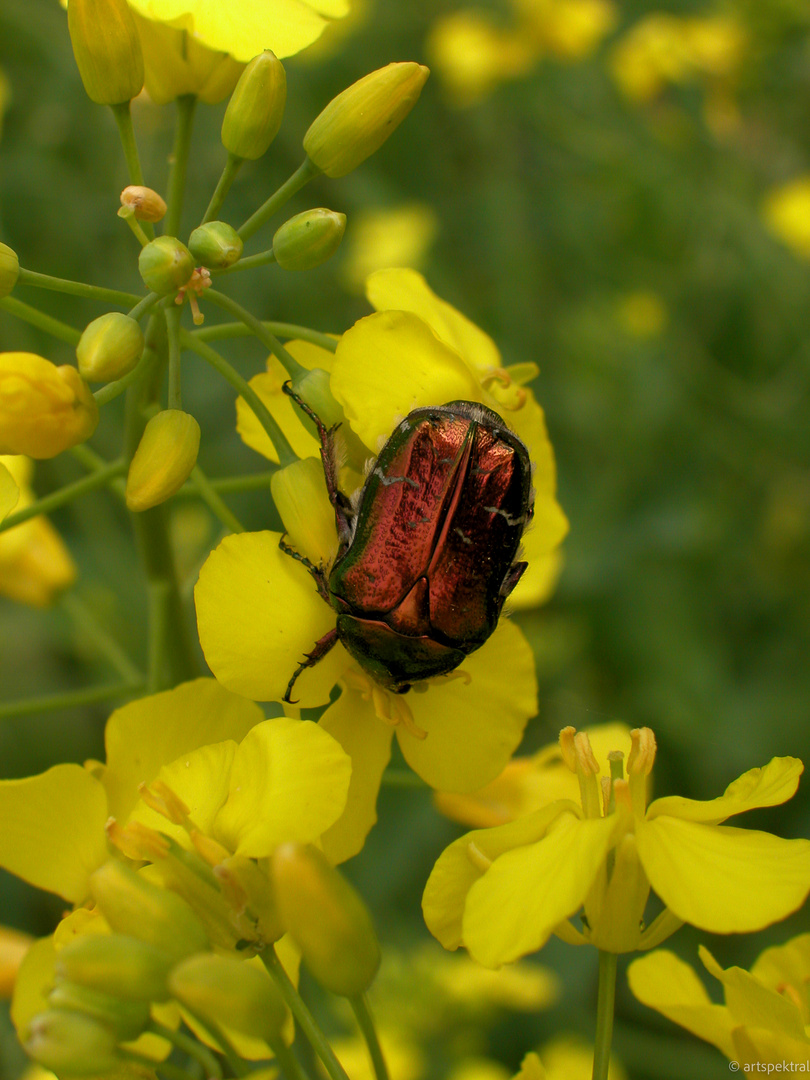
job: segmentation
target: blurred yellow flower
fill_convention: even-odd
[[[641,290],[626,295],[619,300],[617,313],[619,321],[624,330],[632,336],[644,339],[658,337],[665,331],[669,320],[669,312],[662,298],[656,292]]]
[[[56,593],[70,586],[76,578],[76,567],[57,532],[44,516],[40,515],[0,533],[0,594],[18,602],[40,607],[50,604]],[[33,503],[34,496],[29,485],[34,465],[28,458],[16,456],[0,457],[0,522],[10,512],[23,509]]]
[[[340,271],[343,280],[352,291],[362,292],[369,275],[378,270],[394,267],[406,267],[421,269],[428,251],[438,231],[438,219],[434,210],[426,204],[413,202],[389,208],[362,210],[352,218],[346,244],[346,255]]]
[[[539,1052],[539,1058],[545,1070],[544,1080],[592,1080],[594,1048],[576,1036],[562,1034],[542,1046]],[[615,1057],[611,1055],[607,1080],[627,1080],[627,1074]],[[530,1077],[521,1077],[521,1080],[534,1080]]]
[[[9,81],[1,69],[0,72],[0,135],[2,135],[2,130],[4,115],[8,105],[11,94]]]
[[[20,963],[33,942],[33,938],[29,935],[9,927],[0,926],[0,998],[8,1000],[13,992]]]
[[[763,203],[762,214],[768,229],[778,238],[802,258],[810,258],[810,174],[795,179],[784,185],[771,191]]]

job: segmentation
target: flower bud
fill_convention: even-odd
[[[196,463],[200,441],[200,428],[195,418],[182,410],[168,409],[153,416],[147,424],[130,465],[126,487],[126,504],[131,511],[143,511],[161,503],[177,492],[190,474]]]
[[[144,347],[144,335],[137,321],[120,312],[110,312],[92,321],[84,330],[76,349],[79,373],[88,381],[105,382],[120,378],[136,366]]]
[[[222,143],[228,152],[239,158],[255,160],[264,155],[280,128],[286,100],[286,77],[283,65],[270,50],[266,50],[251,60],[240,77],[229,102],[223,120],[221,132]]]
[[[96,103],[106,105],[122,104],[137,96],[143,87],[144,67],[140,41],[135,23],[126,0],[70,0],[68,7],[68,27],[76,61],[87,95]]]
[[[159,295],[166,295],[178,290],[187,284],[194,271],[194,260],[188,248],[178,239],[168,236],[160,236],[143,247],[139,256],[139,271],[144,282],[149,289]]]
[[[98,408],[89,389],[75,368],[67,365],[58,367],[38,355],[22,352],[0,353],[0,454],[21,454],[40,459],[54,457],[64,450],[83,442],[91,436],[98,424]]]
[[[0,243],[0,299],[10,294],[14,288],[19,276],[19,261],[16,252],[7,245]]]
[[[304,137],[304,149],[313,163],[330,177],[339,177],[349,173],[380,147],[413,108],[429,75],[428,68],[413,62],[390,64],[369,74],[352,85],[332,100],[313,122]]]
[[[130,185],[121,192],[120,198],[121,206],[126,210],[131,210],[136,219],[154,223],[161,221],[167,211],[167,205],[165,201],[157,192],[150,188],[137,185]]]
[[[273,238],[273,250],[277,264],[286,270],[307,270],[316,267],[332,256],[339,246],[345,230],[346,215],[323,208],[317,208],[296,215],[280,226]]]
[[[83,1013],[53,1009],[31,1018],[24,1044],[25,1051],[41,1065],[57,1073],[60,1077],[73,1075],[94,1076],[116,1072],[122,1061],[116,1056],[115,1035],[108,1026]]]
[[[148,1001],[135,1002],[122,1000],[115,995],[67,981],[59,981],[48,994],[49,1005],[56,1009],[74,1011],[88,1015],[109,1026],[114,1033],[117,1041],[129,1041],[137,1038],[142,1032],[149,1021],[150,1005]]]
[[[270,978],[263,970],[237,958],[209,953],[192,956],[174,968],[169,978],[169,987],[174,997],[203,1020],[215,1021],[242,1034],[267,1040],[278,1038],[286,1016],[286,1009],[280,993]]]
[[[353,997],[365,992],[373,981],[380,963],[380,950],[368,910],[357,892],[339,872],[329,864],[322,852],[311,846],[288,843],[277,848],[272,857],[272,868],[278,906],[283,923],[300,950],[310,972],[325,989],[342,996]]]
[[[55,964],[55,978],[114,995],[122,1000],[135,1002],[167,1000],[169,996],[166,980],[174,958],[158,948],[134,937],[118,934],[87,934],[77,938],[58,952]]]
[[[102,914],[114,932],[134,937],[168,954],[177,961],[208,948],[208,941],[205,931],[196,915],[182,899],[170,891],[155,885],[120,861],[110,860],[90,876],[90,890]]]
[[[232,226],[222,221],[213,221],[194,229],[189,239],[189,248],[197,264],[213,269],[220,269],[228,267],[236,263],[242,254],[243,240]]]

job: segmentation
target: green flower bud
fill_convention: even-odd
[[[19,276],[19,261],[16,252],[5,244],[0,243],[0,299],[10,294],[14,288]]]
[[[176,238],[168,236],[160,236],[143,247],[139,256],[139,271],[144,282],[151,291],[161,295],[166,295],[178,290],[188,283],[194,270],[194,260],[192,254],[184,244]]]
[[[116,1054],[115,1035],[108,1026],[83,1013],[53,1009],[38,1015],[30,1021],[24,1047],[27,1053],[42,1066],[53,1071],[60,1077],[73,1075],[96,1076],[114,1072],[120,1067],[121,1061]]]
[[[220,269],[228,267],[236,263],[242,254],[243,241],[234,228],[223,221],[213,221],[199,227],[192,232],[189,241],[189,248],[196,262],[204,267]]]
[[[307,270],[316,267],[332,256],[339,246],[345,230],[346,215],[323,208],[317,208],[297,214],[280,226],[273,238],[273,250],[277,264],[286,270]]]
[[[266,50],[251,60],[240,77],[226,109],[221,131],[222,142],[227,151],[238,158],[254,160],[264,155],[280,128],[286,100],[286,77],[283,65],[270,50]]]
[[[169,996],[167,988],[167,977],[174,958],[156,947],[133,937],[120,934],[87,934],[77,938],[58,952],[55,964],[55,978],[107,993],[129,1002],[165,1001]]]
[[[153,416],[147,424],[130,465],[126,487],[126,504],[131,511],[143,511],[161,503],[177,492],[190,474],[196,463],[200,440],[200,428],[195,418],[182,410],[168,409]]]
[[[353,998],[366,991],[373,981],[380,963],[380,950],[368,910],[357,892],[339,872],[329,864],[322,852],[311,846],[288,843],[277,848],[272,857],[272,868],[278,906],[283,923],[300,950],[305,963],[316,980],[328,991]]]
[[[369,74],[352,85],[332,100],[313,122],[304,137],[304,149],[313,163],[330,177],[339,177],[349,173],[380,147],[413,108],[429,75],[428,68],[413,62],[390,64]]]
[[[188,958],[173,970],[169,979],[169,987],[174,997],[202,1019],[215,1021],[244,1035],[273,1040],[278,1037],[286,1017],[285,1005],[275,984],[264,971],[237,958],[205,953]]]
[[[84,330],[76,349],[79,373],[88,381],[105,382],[118,379],[133,369],[140,358],[144,345],[144,335],[137,321],[122,313],[112,311],[92,321]]]
[[[76,62],[87,94],[96,104],[115,105],[130,101],[140,93],[144,80],[144,65],[140,41],[135,23],[126,0],[70,0],[68,8],[68,26]]]
[[[184,901],[173,893],[152,883],[120,861],[110,860],[90,876],[90,890],[101,912],[114,932],[134,937],[151,945],[168,954],[177,961],[208,948],[208,939],[199,919]]]
[[[131,211],[133,216],[137,219],[155,223],[161,221],[167,211],[167,205],[165,201],[157,192],[150,188],[138,185],[130,185],[121,192],[120,199],[122,208],[126,211]]]
[[[56,1009],[86,1014],[109,1026],[114,1033],[117,1041],[122,1042],[136,1039],[143,1031],[149,1020],[151,1004],[147,1001],[135,1002],[122,1000],[115,995],[67,981],[56,983],[48,997],[49,1005]]]

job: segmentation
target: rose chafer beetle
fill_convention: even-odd
[[[413,410],[397,427],[374,462],[359,493],[351,501],[338,489],[334,426],[329,431],[287,383],[283,388],[317,426],[328,494],[335,512],[339,548],[330,568],[316,566],[281,540],[281,549],[304,564],[313,576],[320,596],[337,611],[336,626],[320,639],[290,679],[284,698],[287,702],[299,673],[318,662],[339,640],[362,668],[384,687],[397,693],[407,692],[414,682],[449,673],[493,634],[505,601],[528,565],[516,559],[521,538],[533,512],[530,459],[526,446],[492,409],[465,400]]]

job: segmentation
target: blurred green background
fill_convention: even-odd
[[[286,63],[289,101],[282,130],[266,159],[245,168],[224,209],[237,225],[300,164],[302,133],[329,97],[369,70],[400,58],[432,63],[433,73],[413,114],[379,153],[343,180],[316,180],[289,205],[290,213],[323,204],[349,215],[345,247],[329,264],[300,277],[271,267],[233,280],[233,294],[259,315],[338,333],[370,309],[348,282],[364,214],[418,203],[436,231],[419,264],[434,289],[494,337],[507,364],[536,361],[542,370],[535,385],[557,454],[560,500],[572,524],[558,589],[546,607],[517,617],[536,649],[542,708],[526,733],[526,751],[553,740],[562,725],[585,727],[609,720],[651,726],[658,736],[657,793],[712,798],[740,773],[777,755],[807,754],[810,689],[810,399],[810,194],[776,219],[774,193],[810,173],[810,11],[801,0],[629,2],[566,12],[533,0],[477,5],[498,42],[522,41],[522,57],[482,77],[487,48],[452,54],[441,20],[465,7],[449,0],[366,0],[350,30]],[[10,88],[0,144],[0,236],[30,269],[138,291],[135,243],[115,213],[126,178],[112,117],[86,100],[71,55],[63,11],[54,0],[0,0],[0,64]],[[426,791],[389,789],[381,795],[381,822],[348,870],[372,905],[384,944],[410,948],[429,938],[418,909],[422,886],[437,855],[461,830],[436,815]],[[110,496],[97,493],[52,516],[81,569],[77,592],[135,657],[145,656],[143,589],[126,514]],[[61,606],[37,612],[0,598],[0,701],[85,686],[111,677],[89,640]],[[552,942],[540,958],[560,972],[565,990],[558,1007],[537,1016],[498,1015],[470,1045],[514,1071],[523,1055],[562,1028],[592,1036],[596,956]],[[620,969],[616,1049],[634,1080],[727,1076],[722,1057],[632,1001]],[[5,720],[0,727],[0,769],[5,779],[40,772],[55,762],[101,756],[107,705]],[[232,393],[206,369],[188,362],[185,403],[203,426],[201,465],[212,476],[261,470],[265,464],[235,437]],[[225,158],[217,136],[224,106],[198,110],[184,227],[188,232],[203,211]],[[747,938],[714,938],[685,929],[669,944],[693,963],[702,940],[723,964],[749,964],[764,946],[810,928],[807,912]],[[40,934],[51,931],[61,903],[3,876],[0,921]],[[164,187],[174,111],[137,104],[135,114],[148,180]],[[218,533],[208,514],[181,502],[174,521],[188,580]],[[810,836],[808,785],[785,807],[749,816],[745,824],[792,836]],[[70,350],[0,312],[0,348],[33,350],[61,363],[73,361]],[[100,310],[68,297],[19,290],[19,296],[80,327]],[[82,474],[67,455],[37,466],[35,485],[40,495]],[[269,498],[234,496],[233,507],[249,528],[275,522]],[[122,414],[108,407],[92,444],[102,455],[118,454]],[[247,377],[263,369],[262,347],[244,339],[224,349]],[[22,1063],[4,1020],[0,1036],[3,1075],[18,1076]],[[429,1080],[448,1075],[447,1046],[429,1056]]]

